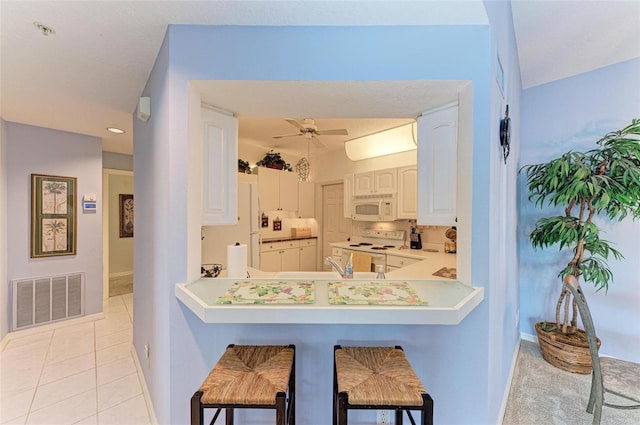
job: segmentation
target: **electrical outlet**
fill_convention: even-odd
[[[144,348],[146,360],[147,360],[147,367],[150,367],[150,348],[149,344],[145,344]]]
[[[386,410],[377,410],[377,419],[376,424],[379,425],[383,425],[390,424],[390,411]]]

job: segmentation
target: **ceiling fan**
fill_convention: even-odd
[[[305,118],[301,123],[293,119],[288,119],[285,121],[299,129],[298,133],[292,134],[273,136],[274,139],[299,136],[304,136],[307,140],[311,140],[317,148],[321,148],[325,146],[317,136],[334,135],[348,135],[348,131],[345,129],[319,130],[314,120],[310,118]]]

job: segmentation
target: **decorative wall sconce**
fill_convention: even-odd
[[[502,148],[503,158],[504,158],[504,162],[506,165],[506,160],[510,152],[510,123],[511,119],[509,117],[509,107],[507,104],[505,112],[505,116],[500,122],[500,144]]]

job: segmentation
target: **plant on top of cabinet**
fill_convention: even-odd
[[[640,219],[640,119],[633,119],[631,124],[620,130],[608,133],[596,142],[598,146],[586,151],[571,150],[544,163],[525,166],[520,170],[526,173],[529,198],[536,206],[561,207],[560,214],[540,218],[529,237],[534,248],[545,248],[555,245],[569,258],[567,265],[557,275],[561,278],[572,275],[594,285],[596,290],[607,289],[613,275],[606,261],[611,254],[616,259],[621,259],[623,255],[600,236],[602,229],[594,219],[598,214],[619,222],[627,217]],[[572,362],[573,358],[565,359],[567,366],[552,362],[546,350],[546,341],[553,339],[555,346],[561,341],[573,348],[561,351],[574,353],[577,345],[587,348],[583,357],[589,358],[589,349],[583,332],[577,332],[577,314],[575,301],[571,302],[571,293],[564,282],[556,306],[555,324],[544,322],[535,324],[545,359],[556,366],[573,372],[590,373],[591,369]],[[571,307],[573,312],[570,324],[568,318]],[[566,304],[561,320],[562,303]]]
[[[279,152],[275,152],[271,150],[266,153],[264,157],[256,163],[258,167],[259,166],[276,169],[282,170],[286,170],[290,172],[293,172],[291,165],[284,160],[281,156]]]
[[[239,173],[252,174],[252,173],[249,162],[241,159],[238,159],[238,171]]]

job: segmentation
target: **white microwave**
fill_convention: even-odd
[[[397,219],[397,215],[396,194],[386,194],[384,195],[374,195],[354,196],[352,208],[352,219],[358,221],[393,221]]]

